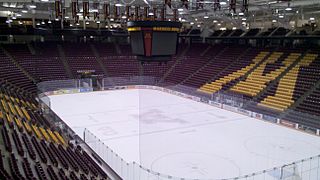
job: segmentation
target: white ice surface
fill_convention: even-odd
[[[50,96],[52,109],[82,138],[85,127],[89,130],[124,159],[128,162],[137,162],[154,171],[178,177],[193,178],[229,178],[247,174],[275,167],[312,156],[320,154],[320,138],[315,136],[270,123],[259,120],[180,97],[155,90],[116,90],[85,93],[58,95]]]

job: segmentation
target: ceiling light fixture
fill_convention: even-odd
[[[31,5],[29,5],[30,10],[31,9],[35,9],[37,6],[33,4]]]
[[[291,11],[293,9],[290,7],[285,8],[286,11]]]

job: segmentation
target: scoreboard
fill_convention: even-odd
[[[177,22],[165,21],[130,21],[127,23],[129,34],[130,32],[130,37],[132,52],[135,55],[137,55],[138,59],[142,61],[167,61],[171,59],[171,56],[177,54],[178,34],[181,27],[181,23]]]

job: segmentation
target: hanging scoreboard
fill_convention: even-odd
[[[165,21],[131,21],[127,23],[127,24],[130,35],[132,52],[135,56],[136,54],[140,60],[145,61],[166,61],[171,59],[171,56],[176,54],[177,50],[178,35],[181,27],[181,23],[177,22]]]

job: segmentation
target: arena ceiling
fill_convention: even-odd
[[[221,9],[215,11],[213,7],[214,5],[214,0],[204,0],[200,3],[199,0],[188,0],[188,9],[184,7],[181,0],[172,0],[172,8],[166,7],[166,11],[169,19],[173,13],[172,9],[178,9],[180,20],[188,24],[197,24],[202,26],[213,27],[223,24],[227,24],[231,26],[246,28],[250,24],[257,24],[257,26],[262,26],[265,24],[276,23],[285,27],[290,28],[293,22],[298,23],[298,21],[302,21],[302,23],[317,22],[320,17],[320,0],[249,0],[248,12],[243,14],[241,12],[243,0],[236,0],[236,12],[230,11],[229,8],[229,0],[220,0]],[[0,0],[0,16],[7,17],[19,16],[19,18],[34,18],[47,20],[54,17],[54,0]],[[126,5],[136,6],[162,7],[165,0],[109,0],[111,1],[90,0],[90,10],[93,10],[92,3],[96,2],[100,4],[98,8],[101,21],[103,21],[103,3],[110,3],[111,5],[118,4],[122,6],[123,12]],[[71,0],[65,0],[63,6],[67,12],[65,16],[71,17]],[[79,0],[80,8],[83,1]],[[66,19],[72,23],[72,18]],[[199,8],[199,4],[202,4],[203,8]],[[36,6],[36,8],[32,8],[31,4]]]

